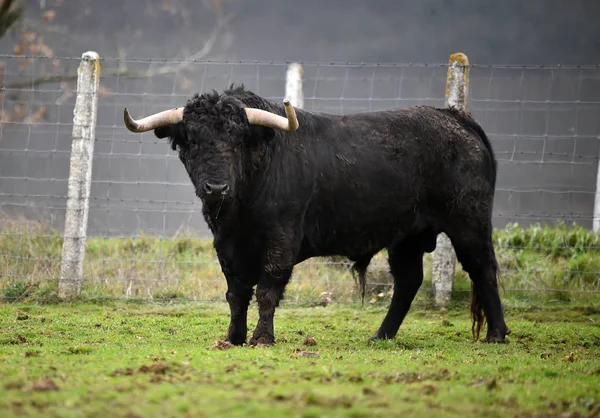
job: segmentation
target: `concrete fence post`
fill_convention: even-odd
[[[593,232],[600,233],[600,158],[598,162],[597,174],[594,205],[593,214]]]
[[[450,240],[446,234],[442,233],[438,235],[436,249],[434,253],[432,269],[432,278],[434,293],[435,304],[437,307],[444,308],[450,304],[451,296],[454,284],[456,260],[455,253]],[[447,77],[445,107],[455,107],[462,110],[466,109],[469,83],[469,65],[468,58],[463,53],[455,53],[450,56]]]
[[[290,98],[290,103],[295,107],[302,109],[304,107],[303,84],[303,69],[301,64],[297,63],[291,63],[288,67],[286,75],[286,97]]]
[[[58,296],[62,299],[72,298],[80,293],[83,279],[84,262],[92,171],[92,166],[98,105],[98,95],[100,75],[100,58],[96,52],[88,51],[82,55],[82,59],[78,69],[77,90],[72,133],[72,141],[64,233],[62,252],[61,275],[59,281]]]

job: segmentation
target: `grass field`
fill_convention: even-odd
[[[116,302],[99,304],[85,303],[48,304],[16,303],[0,305],[0,416],[89,417],[244,417],[251,416],[320,417],[426,417],[593,417],[600,413],[600,310],[596,308],[556,307],[552,309],[507,309],[507,322],[512,331],[507,344],[499,345],[472,342],[466,306],[443,313],[425,309],[412,309],[395,340],[370,344],[365,342],[383,318],[385,306],[332,305],[312,308],[283,307],[276,314],[277,345],[269,348],[227,347],[215,343],[223,338],[228,322],[228,308],[222,303],[148,303]],[[257,318],[255,304],[251,306],[249,324],[253,328]]]
[[[600,416],[600,236],[578,227],[509,227],[494,233],[496,251],[502,272],[503,298],[511,334],[506,345],[492,345],[471,341],[467,304],[471,282],[457,263],[456,283],[450,310],[444,314],[432,308],[430,254],[425,257],[425,282],[396,340],[367,344],[367,339],[379,326],[389,301],[391,281],[383,252],[377,255],[368,274],[368,301],[361,307],[347,263],[337,258],[314,259],[298,266],[275,321],[277,345],[269,348],[227,347],[217,342],[224,338],[228,322],[228,307],[223,303],[226,285],[210,241],[193,236],[116,238],[89,237],[86,249],[85,280],[80,300],[58,303],[56,293],[60,267],[62,240],[60,233],[40,225],[4,221],[0,230],[0,416],[88,417],[165,417],[266,416],[311,417],[331,416],[370,417],[456,416],[465,417],[587,417]],[[250,331],[257,321],[255,302],[250,308]]]

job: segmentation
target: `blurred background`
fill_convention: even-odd
[[[123,127],[123,108],[127,106],[135,118],[182,104],[194,93],[227,88],[231,83],[241,83],[258,94],[281,101],[286,92],[286,73],[291,62],[302,63],[304,107],[310,110],[341,114],[422,104],[444,106],[448,58],[459,51],[470,59],[470,84],[467,107],[488,133],[500,163],[494,209],[495,245],[507,288],[517,305],[535,294],[545,300],[566,300],[571,297],[596,298],[600,287],[600,235],[591,234],[600,150],[600,2],[588,0],[540,0],[489,2],[470,0],[422,1],[380,0],[275,1],[257,0],[29,0],[0,2],[0,274],[5,299],[15,300],[34,293],[42,299],[54,294],[60,272],[78,66],[85,51],[96,51],[101,57],[101,73],[84,272],[87,296],[188,298],[196,300],[222,300],[225,284],[210,243],[210,237],[191,183],[175,152],[151,133],[132,134]],[[350,300],[352,280],[344,260],[331,258],[308,261],[294,271],[298,278],[287,296],[299,301]],[[369,292],[378,300],[387,299],[392,284],[382,252],[372,264]],[[455,292],[467,296],[471,284],[464,273],[458,270]],[[426,255],[425,292],[431,292],[431,255]],[[551,229],[539,230],[538,223]]]
[[[168,235],[188,228],[205,235],[207,231],[189,182],[175,154],[149,133],[141,136],[128,133],[122,125],[122,107],[129,106],[135,116],[182,104],[193,92],[224,88],[233,83],[242,83],[259,94],[279,99],[285,94],[285,73],[288,61],[304,62],[305,107],[314,110],[343,113],[417,104],[443,105],[448,56],[456,51],[466,53],[473,66],[468,107],[488,132],[501,162],[494,220],[496,227],[514,221],[526,226],[534,222],[574,221],[589,228],[591,224],[599,149],[600,63],[600,3],[591,1],[528,1],[482,2],[473,0],[409,1],[307,0],[303,2],[254,0],[177,0],[101,1],[31,0],[10,5],[13,11],[22,3],[22,16],[1,36],[3,121],[0,142],[0,204],[4,212],[24,214],[62,229],[64,214],[76,72],[82,52],[94,50],[103,58],[100,102],[89,227],[90,234],[131,234],[143,231]]]

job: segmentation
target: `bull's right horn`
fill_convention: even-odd
[[[295,111],[288,98],[285,98],[283,101],[287,118],[281,116],[261,109],[249,108],[244,109],[246,113],[249,123],[253,125],[258,125],[272,128],[287,132],[293,132],[298,129],[299,126]]]
[[[183,107],[182,107],[172,109],[163,111],[146,117],[142,119],[136,120],[132,118],[127,108],[124,109],[124,122],[127,128],[132,132],[140,133],[152,130],[164,126],[176,124],[183,120]]]

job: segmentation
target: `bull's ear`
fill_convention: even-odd
[[[161,139],[165,138],[169,138],[170,145],[172,150],[175,151],[178,145],[181,148],[188,146],[187,136],[184,129],[182,124],[173,125],[165,126],[154,129],[154,133],[157,138]]]
[[[250,125],[250,136],[249,140],[250,140],[252,144],[268,143],[274,138],[275,134],[275,130],[271,128],[257,125]]]
[[[154,133],[157,138],[162,139],[171,135],[171,127],[169,126],[164,126],[154,129]]]

